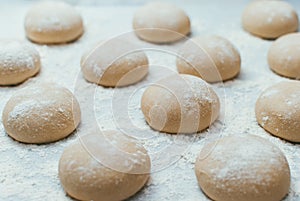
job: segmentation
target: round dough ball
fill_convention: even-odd
[[[2,118],[4,127],[8,135],[18,141],[28,143],[38,143],[36,144],[53,142],[61,139],[69,135],[75,130],[79,123],[81,114],[79,105],[73,94],[67,89],[51,83],[47,84],[43,84],[36,86],[27,87],[20,90],[9,99],[4,108]]]
[[[296,81],[285,81],[272,86],[264,91],[260,96],[257,101],[255,110],[256,114],[256,118],[258,122],[262,127],[273,135],[277,136],[284,139],[294,142],[300,142],[300,98],[300,82]]]
[[[123,135],[117,131],[105,131],[102,135],[98,133],[89,134],[81,137],[79,142],[73,144],[65,149],[61,157],[59,164],[59,177],[65,191],[71,196],[79,200],[108,201],[117,201],[124,200],[135,194],[144,186],[148,179],[151,167],[150,158],[146,150],[131,139]],[[109,165],[104,165],[102,161],[109,163]],[[118,167],[118,171],[114,169]]]
[[[42,1],[33,6],[28,12],[25,19],[25,28],[26,34],[29,39],[34,42],[45,44],[54,44],[70,42],[75,40],[79,38],[82,34],[84,29],[82,19],[79,13],[71,6],[63,2],[51,1]]]
[[[243,13],[242,19],[242,23],[245,30],[257,36],[268,39],[273,39],[281,36],[288,33],[295,32],[298,30],[298,25],[299,23],[297,14],[293,7],[289,4],[287,2],[274,0],[273,1],[269,0],[269,1],[263,0],[265,1],[255,1],[249,4],[246,8]]]
[[[300,52],[300,33],[292,33],[294,34],[289,34],[281,37],[276,40],[271,46],[268,53],[268,62],[271,69],[276,73],[283,76],[296,79],[300,79],[300,56],[299,58]]]
[[[134,16],[133,21],[133,28],[137,36],[142,39],[149,42],[156,43],[168,43],[176,41],[183,38],[186,35],[190,33],[190,22],[189,18],[183,10],[179,8],[172,4],[164,2],[151,2],[142,7],[138,9]]]
[[[153,129],[163,132],[172,133],[193,133],[201,131],[205,129],[213,123],[218,117],[220,109],[220,104],[218,96],[206,82],[199,78],[194,76],[181,74],[175,74],[162,79],[148,87],[143,94],[141,102],[141,108],[147,122]]]
[[[288,163],[282,151],[277,147],[263,138],[252,135],[244,136],[229,136],[210,143],[204,146],[195,163],[195,171],[199,185],[207,196],[216,201],[278,201],[283,199],[289,191],[290,183],[290,171]]]
[[[231,42],[224,38],[219,36],[209,35],[204,36],[200,36],[186,42],[181,49],[177,58],[177,68],[180,73],[189,74],[197,76],[203,79],[208,82],[214,82],[223,81],[231,79],[235,77],[239,74],[241,66],[241,60],[240,55],[238,51],[231,43]]]
[[[35,75],[39,72],[41,64],[40,62],[40,58],[39,54],[36,49],[32,46],[23,42],[17,41],[0,41],[0,85],[13,85],[18,84],[23,82],[29,78]]]
[[[140,81],[147,75],[148,71],[148,59],[145,53],[142,51],[131,42],[120,39],[116,39],[101,43],[83,56],[81,60],[81,66],[82,72],[86,80],[93,83],[108,87],[120,87],[129,85],[134,84]]]

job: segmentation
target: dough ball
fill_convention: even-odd
[[[271,143],[263,138],[252,135],[244,136],[229,136],[210,143],[204,146],[196,160],[195,167],[195,171],[199,185],[207,196],[216,201],[281,201],[289,191],[290,183],[290,169],[286,158],[281,150]]]
[[[300,33],[293,33],[281,37],[276,40],[271,46],[268,53],[268,62],[271,69],[278,74],[287,77],[296,79],[300,79],[300,56],[299,58],[300,52]]]
[[[242,19],[242,23],[245,30],[257,36],[268,39],[273,39],[281,36],[288,33],[295,32],[298,30],[298,23],[299,25],[298,17],[296,12],[292,6],[286,2],[282,1],[271,0],[267,1],[255,1],[249,4],[246,8],[243,13]]]
[[[36,49],[32,46],[23,42],[18,41],[14,41],[0,41],[0,85],[13,85],[18,84],[23,82],[29,78],[35,75],[39,72],[41,64],[40,62],[40,58],[39,54]]]
[[[47,143],[59,140],[71,134],[77,127],[80,121],[80,108],[78,102],[71,92],[67,89],[54,84],[44,84],[23,88],[13,95],[6,104],[3,111],[2,118],[4,127],[8,135],[18,141],[28,143]]]
[[[135,194],[144,186],[148,179],[151,167],[150,160],[146,150],[131,139],[123,135],[117,131],[106,131],[102,134],[98,133],[89,134],[81,137],[80,141],[66,148],[61,157],[59,164],[59,177],[64,189],[70,196],[79,200],[108,201],[117,201],[124,200]],[[110,165],[104,165],[108,163]]]
[[[33,6],[28,12],[25,19],[25,28],[26,34],[29,39],[34,42],[45,44],[54,44],[70,42],[75,40],[81,36],[83,32],[83,24],[82,19],[80,15],[74,8],[67,4],[63,2],[59,2],[55,1],[54,2],[48,1],[42,1]]]
[[[231,42],[224,38],[219,36],[209,35],[196,37],[190,40],[185,43],[179,52],[179,56],[177,58],[177,68],[180,73],[189,74],[197,76],[209,82],[214,82],[223,81],[231,79],[235,77],[239,74],[241,65],[241,60],[240,55],[238,51],[231,43]]]
[[[172,4],[164,2],[151,2],[142,7],[138,9],[134,16],[133,21],[133,28],[137,36],[142,39],[149,42],[156,43],[168,43],[176,41],[182,38],[186,35],[190,33],[190,22],[189,18],[183,10],[179,8]]]
[[[153,129],[163,132],[172,133],[193,133],[204,130],[212,124],[218,117],[220,108],[220,104],[218,96],[206,82],[199,78],[194,76],[181,74],[175,74],[162,79],[148,87],[143,94],[141,102],[141,108],[147,122]]]
[[[148,71],[148,59],[145,53],[132,43],[121,39],[115,39],[106,42],[102,42],[90,51],[88,53],[84,54],[81,60],[81,66],[82,72],[86,80],[93,83],[108,87],[120,87],[130,85],[136,83],[140,81],[147,75]]]
[[[274,85],[264,91],[260,96],[257,101],[255,110],[256,114],[256,118],[258,122],[262,127],[273,135],[277,136],[284,139],[294,142],[300,142],[300,98],[300,81],[286,81]]]

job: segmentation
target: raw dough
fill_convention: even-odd
[[[176,41],[184,37],[190,32],[190,22],[189,18],[183,10],[179,8],[172,4],[164,2],[151,2],[142,7],[138,9],[134,16],[133,21],[133,27],[137,36],[142,39],[149,42],[158,43],[167,43]]]
[[[95,133],[86,135],[80,138],[80,141],[73,144],[65,149],[61,157],[59,164],[59,175],[63,188],[70,196],[80,200],[107,201],[118,201],[127,199],[139,191],[144,186],[148,179],[151,167],[150,158],[146,150],[131,139],[116,131],[104,131],[103,135],[96,132]]]
[[[268,53],[268,62],[271,69],[278,74],[287,77],[296,79],[300,79],[300,33],[293,33],[281,37],[276,40],[271,46]]]
[[[293,7],[285,1],[280,1],[272,0],[266,1],[255,1],[249,4],[246,8],[243,13],[242,19],[242,23],[245,30],[253,34],[263,38],[272,39],[276,38],[288,33],[295,32],[298,30],[298,25],[299,23],[297,14]]]
[[[285,81],[274,85],[267,89],[261,94],[256,103],[256,117],[259,124],[266,130],[272,134],[281,138],[291,141],[296,142],[300,142],[300,81]]]
[[[190,40],[185,43],[179,52],[179,56],[177,58],[177,68],[180,73],[189,74],[197,76],[209,82],[215,82],[222,81],[234,78],[239,74],[241,65],[241,60],[240,55],[237,49],[226,39],[222,37],[218,36],[210,35],[204,36],[199,36]]]
[[[146,89],[142,97],[141,104],[141,108],[147,122],[153,129],[164,132],[171,133],[194,133],[203,130],[212,124],[217,118],[219,114],[220,106],[219,98],[210,86],[200,78],[190,75],[176,74],[167,77],[153,84]]]
[[[18,84],[23,82],[29,78],[35,75],[39,72],[41,64],[40,61],[40,56],[36,49],[32,46],[20,41],[16,41],[11,40],[7,41],[0,41],[0,85],[13,85]]]
[[[80,108],[78,102],[71,92],[67,89],[51,83],[45,84],[36,84],[38,85],[24,88],[16,92],[9,100],[6,104],[3,111],[2,118],[4,127],[8,135],[18,141],[28,143],[47,143],[59,140],[71,134],[77,127],[80,121]]]
[[[286,158],[281,150],[271,143],[263,138],[252,135],[246,135],[244,136],[231,136],[225,137],[205,145],[197,159],[195,165],[195,171],[199,185],[207,196],[216,201],[280,201],[288,194],[290,185],[290,169]]]
[[[103,86],[112,87],[117,87],[125,86],[136,83],[143,79],[147,75],[148,71],[148,59],[145,53],[132,43],[128,41],[121,39],[114,39],[101,43],[87,53],[82,56],[81,63],[81,68],[84,76],[87,81],[95,83]]]
[[[79,13],[71,6],[63,2],[42,1],[33,6],[28,12],[25,19],[25,29],[27,37],[31,40],[38,43],[47,44],[53,44],[70,42],[75,40],[81,36],[83,32],[83,22],[81,17]]]

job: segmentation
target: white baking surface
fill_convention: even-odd
[[[115,119],[122,123],[122,119],[115,112],[112,116],[111,104],[112,96],[118,103],[118,97],[132,94],[135,89],[141,89],[134,93],[128,105],[130,117],[135,125],[152,135],[143,141],[153,159],[154,169],[165,163],[170,165],[161,166],[162,170],[152,173],[151,178],[145,187],[139,193],[129,200],[139,201],[174,200],[208,200],[199,188],[193,170],[195,158],[205,143],[217,138],[221,135],[243,135],[252,134],[260,136],[269,140],[278,146],[285,154],[291,168],[292,180],[290,192],[285,201],[300,201],[300,145],[292,144],[271,136],[258,126],[255,119],[254,110],[255,102],[262,90],[282,80],[287,80],[271,72],[268,67],[266,57],[268,49],[272,41],[263,40],[250,35],[242,30],[240,19],[243,8],[250,1],[242,0],[223,1],[211,0],[200,0],[174,1],[187,12],[191,18],[193,37],[202,34],[216,34],[226,37],[239,49],[242,59],[242,68],[240,76],[235,80],[213,85],[222,97],[222,115],[219,121],[210,129],[203,133],[191,136],[174,136],[159,134],[151,130],[145,123],[139,108],[139,101],[143,86],[162,77],[175,70],[175,57],[169,54],[158,51],[146,51],[152,66],[147,78],[140,83],[132,86],[118,89],[105,88],[85,82],[80,72],[80,61],[82,53],[97,42],[131,31],[131,24],[134,11],[145,1],[116,0],[112,1],[80,0],[71,0],[83,17],[85,25],[85,34],[75,43],[55,46],[35,45],[41,54],[42,62],[41,72],[34,78],[14,87],[0,87],[0,114],[10,96],[17,90],[25,86],[32,85],[47,81],[58,83],[72,90],[78,98],[84,111],[91,107],[88,101],[88,96],[93,96],[95,103],[93,107],[98,124],[103,129],[111,129],[116,128]],[[71,200],[64,192],[59,182],[57,169],[59,159],[63,149],[94,126],[92,118],[84,113],[79,130],[67,138],[58,142],[45,145],[28,145],[17,142],[8,137],[3,128],[2,119],[0,123],[0,200]],[[0,39],[17,39],[26,40],[23,25],[24,15],[34,1],[10,1],[0,0]],[[175,52],[181,43],[170,46],[150,46],[158,49],[168,49]],[[297,10],[300,15],[300,1],[289,1]],[[168,147],[175,148],[169,155],[161,151]],[[132,40],[139,44],[145,44],[132,36]],[[168,161],[171,154],[175,152],[174,160]],[[123,128],[127,125],[125,121]],[[176,142],[177,146],[171,143]]]

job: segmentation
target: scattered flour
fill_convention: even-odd
[[[136,201],[176,200],[189,201],[197,199],[203,201],[210,201],[199,189],[193,168],[195,160],[203,145],[222,136],[254,134],[267,139],[278,146],[286,155],[292,171],[292,186],[290,194],[284,201],[298,201],[300,197],[300,191],[299,187],[300,175],[299,164],[300,146],[292,144],[271,136],[258,126],[255,117],[254,109],[256,100],[262,91],[272,85],[285,79],[276,75],[269,70],[266,60],[267,51],[271,43],[252,36],[242,30],[240,23],[240,16],[246,2],[238,1],[233,8],[227,1],[212,1],[199,8],[199,1],[194,0],[190,3],[177,2],[191,17],[193,35],[208,34],[217,34],[228,38],[237,48],[240,52],[242,57],[242,68],[241,73],[237,79],[220,84],[214,84],[213,88],[217,91],[224,89],[226,96],[222,97],[224,114],[211,128],[200,134],[185,136],[174,136],[158,133],[148,128],[138,107],[130,107],[130,113],[134,118],[135,124],[144,129],[140,131],[140,136],[146,137],[143,141],[153,160],[153,168],[161,170],[153,173],[146,187],[131,200]],[[85,82],[80,71],[80,61],[83,51],[98,42],[132,29],[131,22],[136,5],[115,7],[110,5],[96,7],[93,3],[89,6],[78,6],[77,8],[82,14],[85,24],[86,31],[80,40],[73,43],[60,46],[51,46],[35,45],[41,54],[42,60],[42,70],[38,76],[16,87],[0,87],[0,113],[11,95],[18,89],[28,85],[33,85],[41,81],[53,81],[74,91],[81,104],[82,111],[87,110],[92,107],[96,113],[89,116],[83,116],[82,122],[76,133],[61,141],[45,145],[27,145],[16,142],[7,136],[1,122],[0,127],[0,200],[73,200],[66,196],[60,184],[57,174],[58,161],[64,148],[76,140],[79,135],[84,135],[90,127],[91,118],[95,115],[98,123],[102,129],[113,129],[117,127],[115,123],[114,114],[111,109],[111,97],[115,94],[126,96],[126,93],[163,77],[168,73],[176,71],[175,58],[161,52],[146,52],[152,66],[146,79],[136,85],[119,89],[104,88]],[[0,33],[1,38],[11,38],[25,39],[23,24],[23,18],[31,3],[32,2],[19,2],[13,3],[9,2],[0,7],[0,12],[6,18],[0,18],[0,23],[5,27]],[[155,65],[163,65],[171,71],[156,71]],[[95,105],[91,106],[88,99],[91,95],[95,100]],[[296,8],[300,8],[298,0],[293,1]],[[173,50],[178,48],[179,43],[172,46]],[[138,103],[139,95],[134,102]],[[218,9],[213,3],[219,4]],[[162,44],[159,48],[166,48]]]

